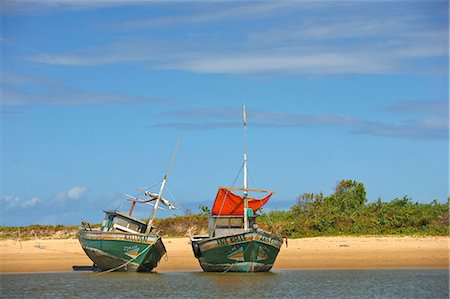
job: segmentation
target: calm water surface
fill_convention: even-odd
[[[116,298],[135,297],[174,298],[224,298],[228,297],[271,298],[449,298],[449,272],[445,270],[381,270],[377,271],[277,271],[266,273],[227,273],[223,274],[195,272],[147,273],[111,273],[100,275],[88,272],[43,273],[23,274],[0,274],[1,288],[0,293],[2,298],[26,298],[81,297],[85,298],[108,297]]]

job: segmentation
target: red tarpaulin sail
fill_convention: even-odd
[[[244,203],[243,196],[236,195],[229,190],[224,188],[219,188],[212,210],[212,215],[243,215],[243,211]],[[259,199],[252,198],[248,198],[248,207],[255,211],[261,208],[269,199],[274,193],[270,193],[269,195],[263,198]]]

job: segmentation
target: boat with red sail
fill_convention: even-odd
[[[244,161],[243,165],[244,175],[244,188],[219,187],[211,212],[208,227],[208,235],[191,237],[191,243],[195,257],[199,260],[200,265],[205,272],[265,272],[270,271],[276,259],[282,244],[282,238],[273,233],[260,229],[256,223],[257,217],[256,213],[271,197],[275,193],[272,191],[251,189],[247,188],[247,158],[244,144]],[[268,195],[261,197],[249,197],[249,194],[263,193]],[[246,129],[246,112],[244,106],[244,133]]]

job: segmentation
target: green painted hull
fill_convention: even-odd
[[[159,236],[151,235],[138,235],[130,233],[114,232],[108,232],[92,231],[83,229],[78,231],[77,235],[82,247],[90,259],[94,262],[95,266],[99,268],[103,271],[114,269],[118,271],[143,272],[148,272],[155,268],[163,255],[167,252]]]
[[[258,229],[238,234],[233,234],[219,237],[209,238],[198,240],[192,239],[192,245],[195,257],[197,257],[202,268],[206,272],[265,272],[270,271],[275,261],[280,249],[282,243],[281,239],[267,232]]]

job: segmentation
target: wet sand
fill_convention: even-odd
[[[295,239],[289,239],[287,248],[284,243],[272,270],[345,270],[368,269],[449,269],[449,237],[387,237],[326,237]],[[83,251],[77,239],[58,240],[42,240],[16,241],[12,240],[0,241],[0,273],[19,272],[29,272],[72,271],[72,266],[91,266],[92,263]],[[162,258],[156,270],[160,272],[171,271],[202,271],[192,252],[188,238],[163,238],[167,251],[167,257]]]

